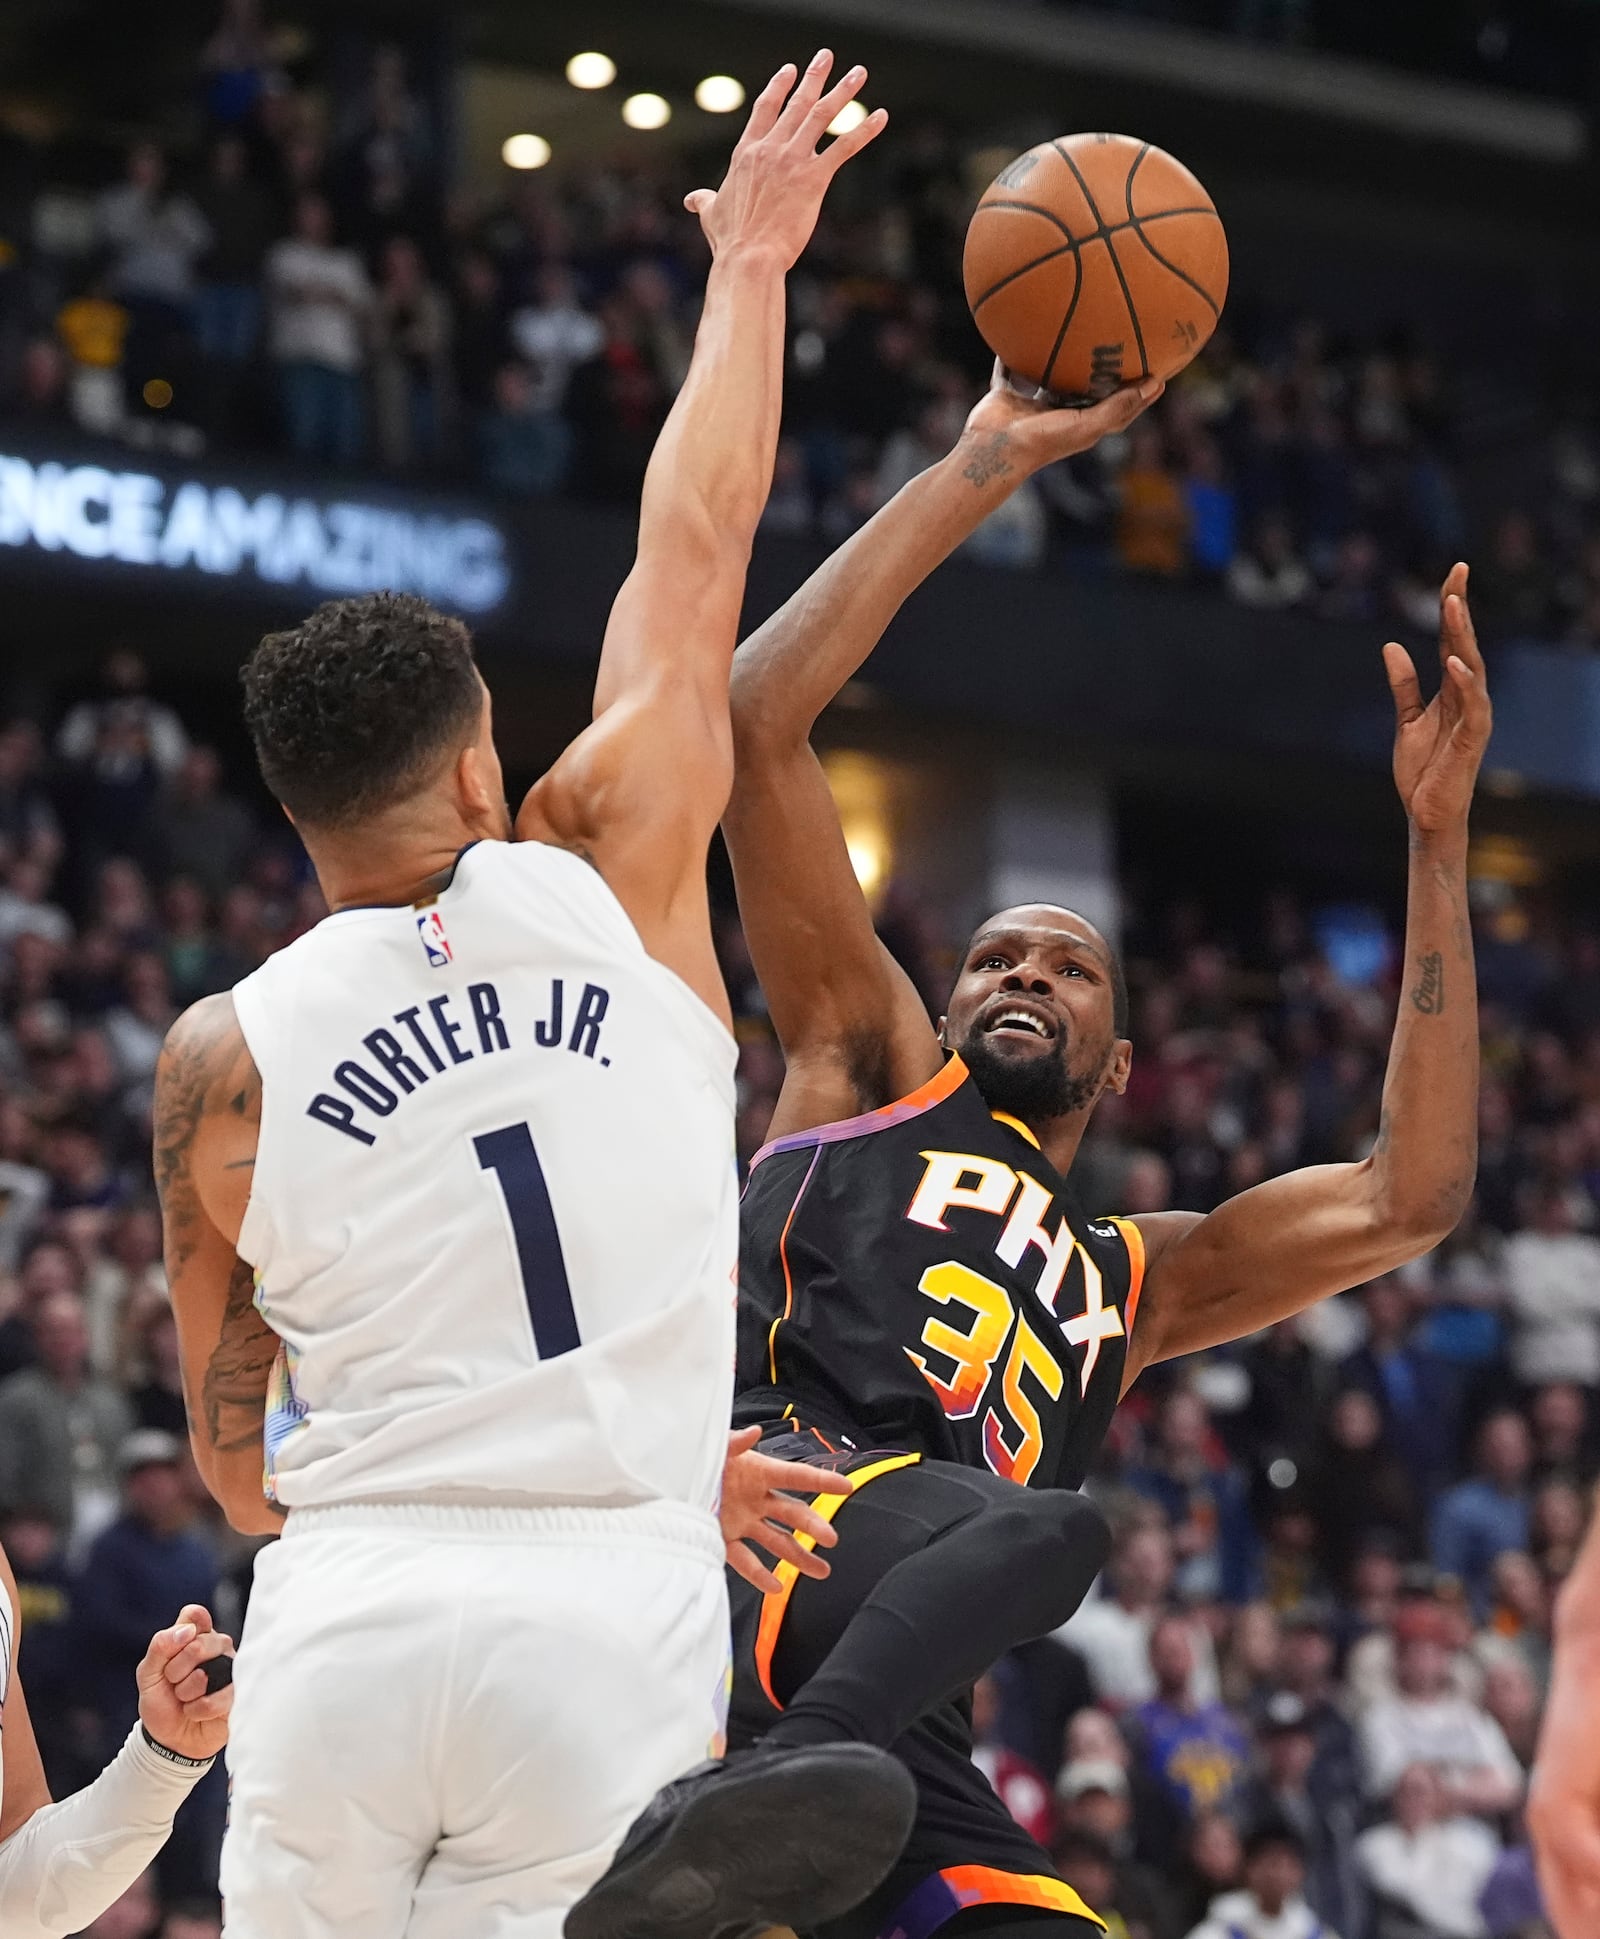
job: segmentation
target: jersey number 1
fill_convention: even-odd
[[[476,1136],[473,1141],[481,1169],[494,1173],[506,1203],[538,1357],[545,1361],[578,1348],[580,1340],[560,1239],[544,1175],[526,1121]]]

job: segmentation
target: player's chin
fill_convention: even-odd
[[[986,1030],[980,1034],[979,1040],[985,1052],[1015,1062],[1047,1061],[1060,1055],[1059,1039],[1039,1036],[1019,1030]]]

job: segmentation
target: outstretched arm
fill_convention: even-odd
[[[602,652],[591,726],[531,791],[517,819],[517,835],[574,848],[592,860],[622,901],[651,953],[677,971],[725,1018],[728,1004],[711,946],[705,883],[706,850],[732,785],[727,682],[752,539],[770,487],[780,417],[785,275],[808,240],[832,174],[885,125],[881,110],[819,153],[817,145],[829,123],[866,80],[858,67],[825,94],[832,56],[822,52],[796,84],[793,67],[782,69],[758,99],[720,190],[691,195],[714,254],[690,370],[652,455],[642,493],[637,560],[614,605]]]
[[[1600,1931],[1600,1734],[1594,1727],[1594,1695],[1600,1676],[1600,1516],[1595,1516],[1556,1606],[1553,1674],[1531,1781],[1528,1817],[1544,1899],[1560,1939],[1586,1939]]]
[[[775,1135],[879,1106],[914,1088],[937,1070],[943,1058],[920,997],[879,941],[853,871],[826,778],[808,740],[817,717],[862,665],[909,594],[1034,472],[1123,428],[1161,392],[1159,383],[1126,390],[1086,410],[1063,410],[1019,395],[997,370],[994,386],[973,412],[954,451],[910,482],[737,651],[732,674],[735,779],[724,822],[747,939],[787,1061],[786,1084],[772,1124]]]
[[[1298,1170],[1252,1188],[1207,1215],[1161,1214],[1136,1219],[1146,1243],[1147,1269],[1125,1385],[1147,1364],[1244,1336],[1418,1256],[1452,1231],[1468,1202],[1475,1177],[1479,1045],[1473,955],[1467,900],[1468,813],[1492,720],[1484,669],[1466,605],[1466,567],[1457,565],[1441,595],[1441,689],[1425,708],[1409,655],[1391,642],[1384,659],[1398,714],[1393,773],[1411,825],[1404,983],[1386,1076],[1377,1142],[1365,1161]]]
[[[235,1529],[246,1534],[275,1533],[282,1516],[263,1494],[265,1400],[279,1341],[255,1307],[252,1269],[237,1254],[234,1243],[248,1198],[260,1119],[261,1081],[237,1021],[230,995],[205,998],[178,1019],[169,1033],[157,1067],[154,1118],[154,1170],[162,1209],[165,1264],[177,1327],[191,1444],[199,1472]]]

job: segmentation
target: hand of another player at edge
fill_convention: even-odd
[[[852,67],[832,89],[824,92],[834,57],[822,49],[797,81],[794,65],[786,64],[771,80],[756,101],[719,190],[697,189],[685,198],[685,208],[698,216],[714,254],[741,247],[771,250],[787,270],[796,261],[811,237],[826,189],[839,168],[880,133],[888,118],[881,108],[819,152],[818,144],[841,109],[856,96],[867,77],[864,67]]]
[[[818,1547],[833,1547],[838,1539],[835,1529],[801,1497],[822,1494],[848,1496],[855,1486],[848,1476],[754,1452],[761,1430],[753,1426],[730,1433],[719,1515],[729,1566],[764,1594],[780,1590],[780,1579],[762,1563],[749,1544],[754,1543],[778,1560],[790,1562],[799,1573],[821,1580],[829,1574],[829,1563],[797,1540],[791,1530],[808,1536]]]
[[[1391,641],[1382,651],[1396,710],[1393,770],[1396,785],[1413,827],[1425,836],[1464,830],[1479,770],[1490,737],[1492,718],[1484,665],[1466,601],[1468,567],[1459,563],[1453,566],[1442,587],[1439,644],[1442,684],[1433,699],[1424,707],[1415,666],[1405,648]]]
[[[1108,436],[1125,430],[1164,393],[1164,381],[1153,378],[1120,387],[1105,398],[1086,406],[1069,406],[1015,377],[997,360],[989,390],[968,416],[960,445],[991,451],[997,439],[1004,438],[1006,456],[1027,471],[1039,470],[1063,458],[1088,450]]]
[[[214,1657],[235,1654],[232,1638],[216,1630],[210,1613],[202,1605],[187,1605],[172,1628],[157,1633],[136,1671],[140,1719],[154,1742],[182,1757],[201,1760],[216,1756],[226,1745],[234,1692],[231,1684],[209,1692],[203,1666]]]

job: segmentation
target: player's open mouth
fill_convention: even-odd
[[[1015,1005],[1009,1005],[997,1013],[984,1027],[986,1034],[1009,1033],[1021,1034],[1052,1041],[1057,1033],[1053,1021],[1033,1009]]]

